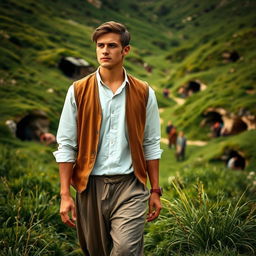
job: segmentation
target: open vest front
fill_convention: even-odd
[[[101,108],[97,81],[95,72],[94,73],[74,83],[74,89],[77,108],[77,139],[78,149],[76,162],[73,167],[72,182],[73,187],[79,192],[86,190],[88,180],[94,166],[97,155],[102,117],[102,112]],[[149,90],[148,85],[132,76],[128,75],[129,84],[126,85],[126,119],[128,135],[133,167],[135,175],[141,183],[146,184],[147,176],[146,163],[143,148],[144,132],[146,120],[146,109]]]

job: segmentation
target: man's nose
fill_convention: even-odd
[[[108,54],[109,52],[108,46],[106,46],[108,45],[104,46],[103,50],[103,54]]]

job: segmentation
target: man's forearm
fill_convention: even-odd
[[[159,159],[154,159],[156,160],[148,160],[146,161],[148,174],[151,186],[151,188],[159,188]]]
[[[147,165],[147,169],[150,182],[152,190],[153,189],[158,189],[159,187],[159,159],[154,159],[156,160],[148,160],[146,161]],[[149,200],[149,210],[148,214],[147,219],[148,222],[152,221],[158,217],[162,208],[160,198],[160,194],[156,193],[151,193]]]
[[[73,170],[73,164],[75,163],[70,162],[66,162],[64,163],[59,163],[59,167],[60,183],[60,195],[63,196],[70,196],[70,189],[71,181]]]

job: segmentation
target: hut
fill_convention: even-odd
[[[78,79],[83,77],[89,74],[94,71],[94,68],[85,60],[80,58],[72,57],[62,57],[59,62],[58,66],[66,76],[67,76],[74,79]]]

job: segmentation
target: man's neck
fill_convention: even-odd
[[[124,72],[123,67],[119,67],[114,69],[109,69],[102,67],[100,67],[99,72],[102,80],[104,84],[105,84],[115,93],[118,88],[120,87],[124,80]]]

